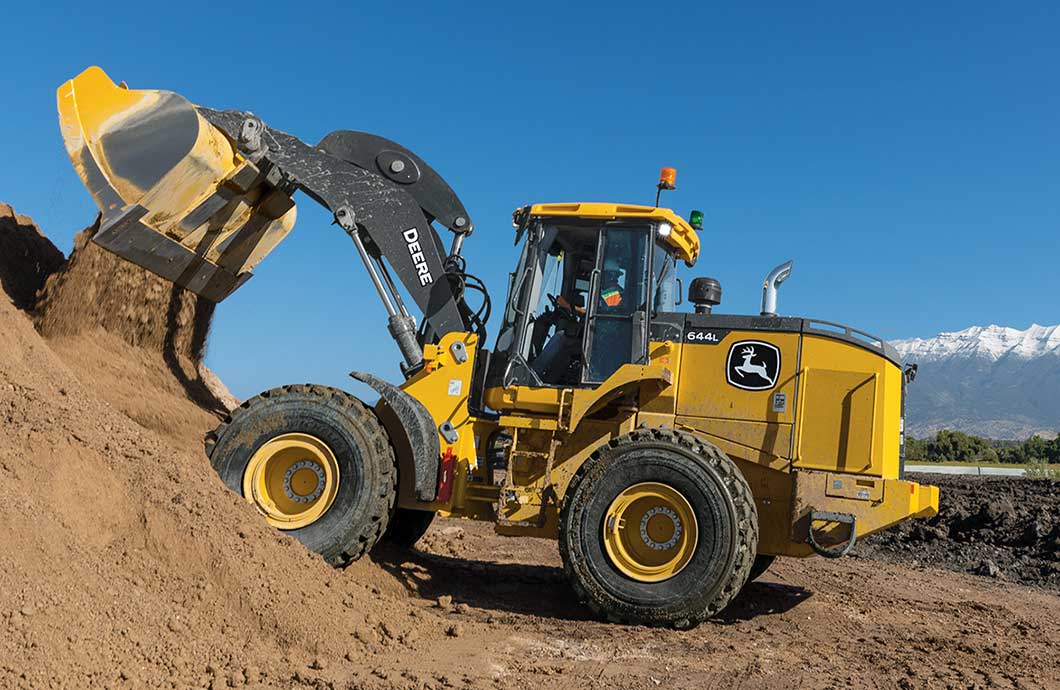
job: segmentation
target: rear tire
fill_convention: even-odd
[[[402,508],[397,508],[391,516],[389,526],[381,539],[386,542],[405,549],[410,549],[425,535],[432,523],[435,516],[434,512]]]
[[[354,397],[340,390],[318,385],[291,385],[270,390],[243,403],[206,440],[206,452],[224,484],[256,506],[271,524],[289,534],[334,566],[342,566],[362,556],[374,546],[386,529],[395,502],[396,486],[396,460],[386,432],[372,411]]]
[[[663,429],[643,429],[615,439],[599,450],[580,468],[567,491],[560,519],[559,546],[565,569],[578,597],[596,612],[615,622],[690,629],[727,607],[747,580],[759,542],[757,512],[750,488],[734,463],[714,446],[689,433]],[[652,522],[662,517],[663,530]],[[618,539],[629,548],[613,546]],[[644,535],[642,544],[635,543],[639,534]]]

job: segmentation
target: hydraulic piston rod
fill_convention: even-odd
[[[418,368],[423,362],[422,350],[417,340],[415,320],[407,313],[396,294],[392,297],[387,284],[393,289],[389,279],[385,284],[362,240],[356,225],[354,213],[350,209],[343,207],[335,213],[336,220],[351,238],[388,315],[388,330],[397,344],[408,369]],[[395,300],[403,308],[399,310],[395,305]]]

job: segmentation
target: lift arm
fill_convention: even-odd
[[[422,343],[416,342],[414,325],[379,258],[385,258],[422,312],[434,332],[440,335],[468,328],[450,282],[445,278],[445,248],[430,222],[437,218],[461,238],[471,231],[468,214],[454,192],[427,164],[400,145],[378,136],[343,130],[328,135],[317,147],[311,147],[292,135],[267,127],[250,113],[232,110],[218,111],[200,107],[197,112],[237,142],[240,151],[260,165],[274,166],[285,180],[328,209],[354,241],[390,317],[390,329],[409,365],[417,364],[422,355]]]

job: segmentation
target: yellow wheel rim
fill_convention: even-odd
[[[690,503],[679,491],[663,483],[646,482],[633,485],[621,492],[611,503],[605,516],[603,527],[604,546],[610,561],[625,575],[640,582],[661,582],[678,574],[691,560],[698,542],[698,524]]]
[[[311,435],[289,432],[269,440],[256,451],[248,464],[243,476],[243,495],[250,503],[254,504],[272,526],[282,530],[294,530],[310,525],[323,516],[331,506],[336,496],[339,482],[339,468],[334,454],[326,444]]]

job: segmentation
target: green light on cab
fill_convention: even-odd
[[[691,227],[698,231],[702,229],[704,215],[702,211],[694,210],[690,212],[689,223]]]

